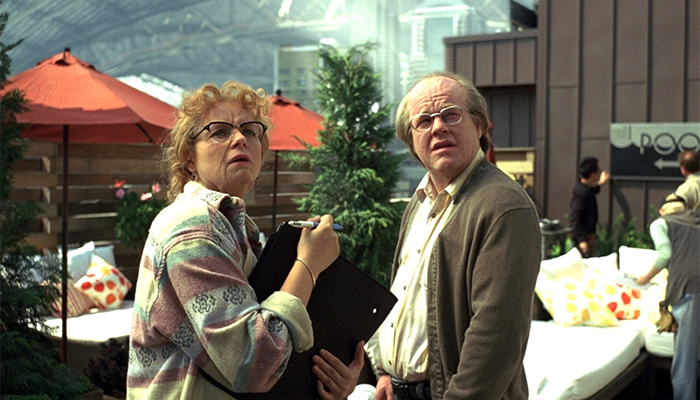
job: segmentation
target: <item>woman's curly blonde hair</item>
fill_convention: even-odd
[[[192,175],[185,165],[193,153],[194,143],[192,139],[202,128],[205,123],[204,118],[214,105],[223,102],[236,102],[242,104],[244,108],[253,112],[257,119],[267,125],[268,129],[261,139],[262,149],[262,160],[264,160],[269,149],[269,132],[273,128],[271,120],[267,116],[272,106],[272,102],[263,89],[255,89],[243,83],[233,80],[225,82],[219,89],[215,84],[208,83],[193,91],[187,92],[183,97],[181,105],[177,112],[177,121],[174,127],[169,132],[170,143],[164,148],[161,161],[169,186],[167,195],[171,201],[182,192],[185,184],[192,179]]]

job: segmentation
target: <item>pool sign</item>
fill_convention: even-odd
[[[610,129],[611,157],[610,171],[613,176],[657,177],[677,177],[682,178],[677,161],[678,154],[685,150],[691,150],[700,151],[700,123],[614,123]]]

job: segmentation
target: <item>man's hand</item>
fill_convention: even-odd
[[[364,364],[364,340],[358,343],[353,361],[346,367],[339,359],[329,352],[325,350],[320,350],[320,355],[316,355],[312,358],[314,363],[313,370],[319,379],[317,382],[317,390],[322,399],[327,400],[339,400],[347,398],[354,390],[357,384],[358,378]]]
[[[374,396],[375,400],[394,400],[394,396],[390,378],[390,375],[384,374],[379,377],[376,387]]]
[[[599,186],[605,184],[608,180],[610,176],[608,171],[606,170],[605,170],[601,172],[601,174],[598,183]]]
[[[582,241],[578,243],[578,246],[583,256],[588,254],[590,250],[587,241]]]

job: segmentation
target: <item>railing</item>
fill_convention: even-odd
[[[147,191],[150,185],[157,182],[164,186],[161,169],[158,162],[159,148],[151,144],[116,145],[104,144],[70,144],[69,174],[68,239],[69,246],[78,246],[89,241],[100,243],[115,243],[115,255],[118,266],[137,266],[140,256],[139,251],[119,243],[114,232],[116,213],[119,202],[114,185],[117,180],[125,181],[127,186],[141,192]],[[34,200],[43,205],[45,212],[28,227],[28,243],[44,251],[55,252],[61,243],[62,225],[62,144],[49,142],[28,141],[24,159],[14,164],[15,174],[11,198],[15,200]],[[298,211],[293,199],[300,199],[308,195],[307,185],[313,182],[314,174],[307,169],[302,171],[291,170],[280,156],[274,163],[274,152],[270,152],[254,188],[245,199],[248,211],[263,233],[269,236],[273,231],[273,219],[276,224],[288,219],[306,219],[307,215]],[[275,163],[277,168],[275,180]]]

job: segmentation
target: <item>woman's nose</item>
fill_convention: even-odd
[[[240,129],[241,128],[234,128],[232,132],[230,140],[231,146],[235,148],[236,147],[240,145],[246,146],[247,144],[247,139]]]

